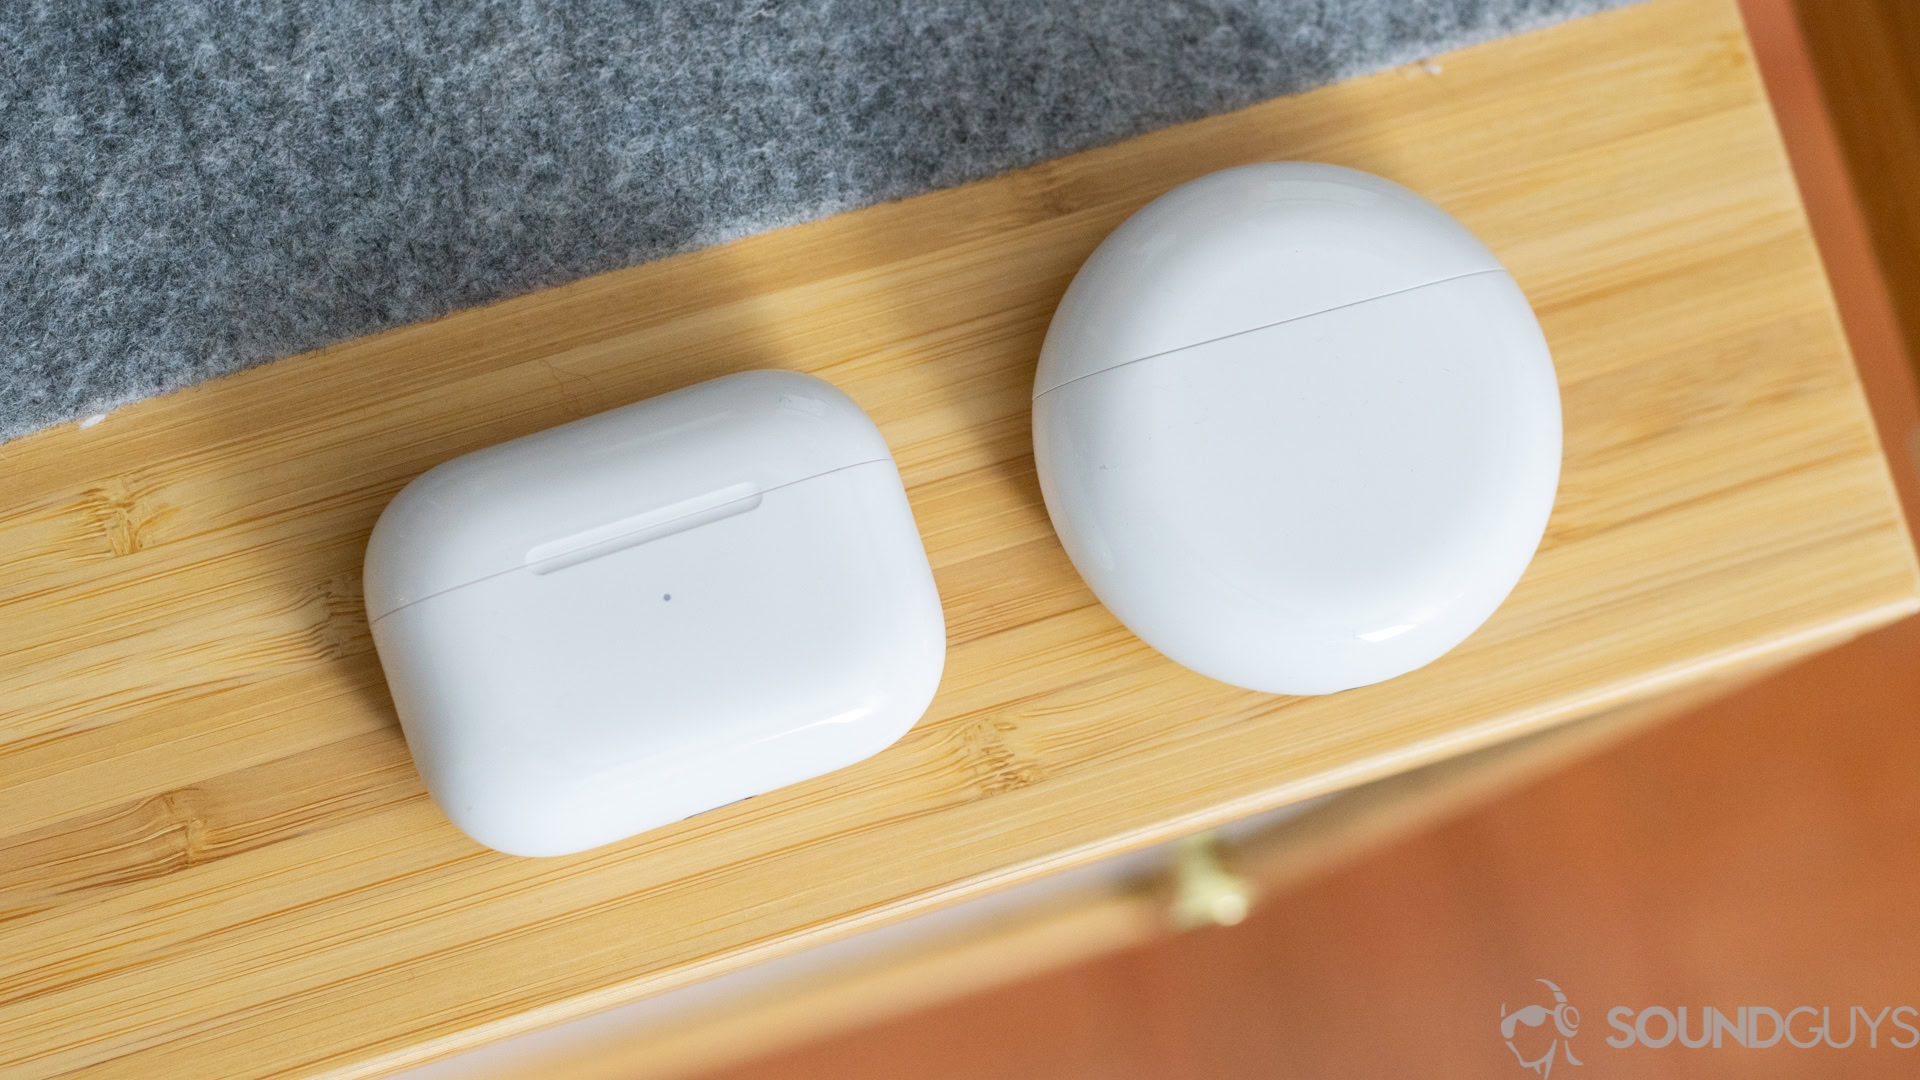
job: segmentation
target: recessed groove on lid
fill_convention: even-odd
[[[533,546],[526,552],[525,563],[538,573],[549,572],[618,550],[755,509],[761,501],[761,491],[751,482],[741,481],[677,502],[629,516]]]

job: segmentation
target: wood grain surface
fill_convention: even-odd
[[[1184,933],[1172,917],[1177,881],[1172,851],[1161,850],[1162,864],[1131,878],[1075,885],[1055,877],[1061,891],[991,917],[954,926],[923,926],[918,935],[828,966],[692,1002],[665,1014],[623,1016],[622,1024],[603,1023],[623,1011],[541,1032],[401,1075],[409,1080],[433,1080],[434,1074],[482,1080],[676,1080],[746,1063],[769,1076],[781,1075],[781,1054],[833,1058],[818,1043],[890,1021],[913,1027],[910,1015]],[[1295,888],[1630,737],[1698,703],[1736,688],[1715,677],[1678,691],[1542,730],[1365,784],[1250,834],[1238,832],[1222,846],[1227,867],[1255,885],[1255,913]],[[1055,1075],[1031,1062],[1009,1068],[1004,1045],[987,1068],[967,1062],[924,1063],[924,1070],[976,1071],[999,1077]],[[841,1055],[842,1070],[890,1078],[910,1072],[895,1065],[876,1068],[865,1053]],[[1040,1057],[1031,1030],[1016,1053]],[[1111,1031],[1112,1042],[1125,1043],[1127,1033]],[[1736,683],[1764,673],[1749,670]]]
[[[1738,19],[1729,0],[1660,0],[1164,132],[955,190],[844,215],[321,351],[0,447],[0,1075],[367,1076],[583,1013],[1031,876],[1470,750],[1864,629],[1916,609],[1914,560]],[[1563,488],[1541,552],[1508,604],[1462,648],[1427,669],[1376,687],[1305,700],[1243,693],[1180,670],[1123,631],[1078,581],[1046,523],[1028,448],[1028,391],[1045,321],[1079,261],[1127,214],[1176,183],[1233,164],[1281,157],[1340,162],[1408,183],[1462,218],[1505,260],[1539,311],[1560,371],[1567,427]],[[905,740],[863,764],[578,857],[522,861],[482,850],[439,817],[411,768],[370,646],[357,580],[364,540],[385,500],[423,469],[473,449],[731,371],[773,366],[819,372],[867,407],[896,451],[947,609],[951,653],[940,696]]]

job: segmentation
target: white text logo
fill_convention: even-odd
[[[1699,1008],[1652,1006],[1636,1010],[1628,1006],[1615,1006],[1607,1011],[1608,1024],[1618,1032],[1604,1041],[1613,1048],[1641,1047],[1662,1048],[1676,1043],[1687,1048],[1724,1047],[1765,1048],[1784,1043],[1797,1048],[1811,1048],[1823,1044],[1835,1049],[1847,1049],[1864,1037],[1864,1048],[1878,1048],[1884,1040],[1888,1046],[1908,1050],[1920,1043],[1920,1030],[1910,1022],[1920,1014],[1913,1006],[1885,1006],[1875,1012],[1859,1005],[1844,1009],[1846,1039],[1837,1041],[1839,1023],[1833,1019],[1833,1007],[1799,1006],[1783,1012],[1767,1006],[1740,1006],[1730,1014],[1712,1006]]]

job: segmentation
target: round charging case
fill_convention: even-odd
[[[1526,299],[1489,250],[1448,214],[1399,185],[1349,168],[1272,162],[1228,170],[1185,184],[1143,208],[1100,244],[1068,288],[1046,336],[1034,389],[1033,423],[1038,476],[1050,516],[1072,562],[1103,603],[1132,631],[1175,662],[1230,684],[1273,693],[1319,694],[1370,684],[1425,666],[1460,643],[1488,618],[1516,584],[1540,542],[1557,487],[1561,450],[1560,397],[1548,349]]]
[[[478,842],[514,855],[558,855],[583,850],[851,764],[890,745],[919,719],[933,698],[946,656],[942,607],[898,471],[879,431],[852,399],[818,378],[779,370],[730,375],[469,454],[427,471],[395,496],[372,531],[365,562],[365,596],[375,644],[414,760],[436,804]]]

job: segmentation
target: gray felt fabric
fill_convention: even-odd
[[[543,0],[384,4],[363,0],[47,0],[0,4],[0,439],[281,356],[788,223],[956,183],[1628,0],[961,0],[915,4],[874,0]]]

